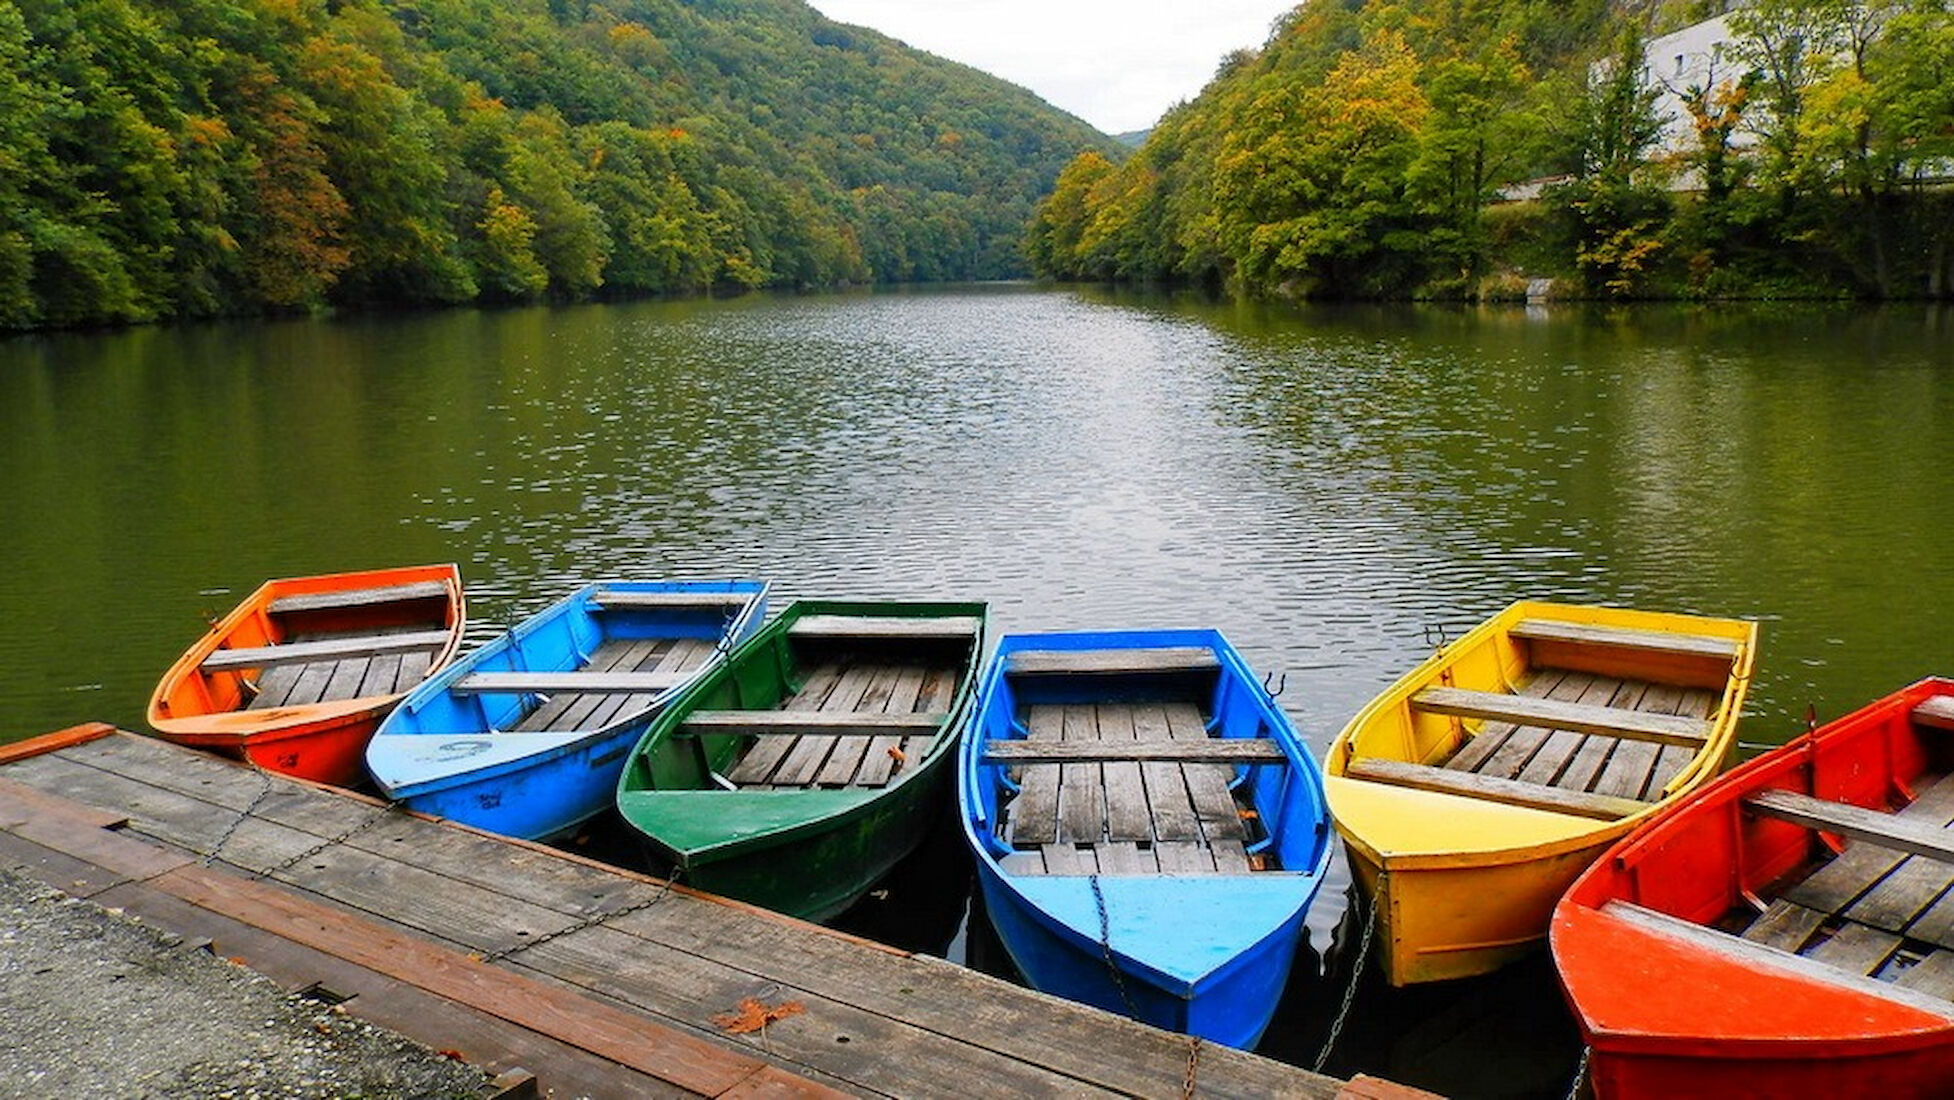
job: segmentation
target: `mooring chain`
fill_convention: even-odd
[[[571,924],[536,937],[524,940],[479,956],[480,961],[487,963],[499,962],[515,954],[582,930],[649,909],[665,899],[670,893],[681,871],[675,868],[671,875],[664,880],[663,885],[648,898],[620,909],[596,912]]]
[[[1096,904],[1099,927],[1099,943],[1105,964],[1130,1018],[1140,1020],[1140,1010],[1132,998],[1114,958],[1110,943],[1109,915],[1098,874],[1088,875],[1091,890]]]
[[[1582,1052],[1571,1084],[1566,1096],[1566,1100],[1575,1100],[1582,1095],[1583,1090],[1589,1070],[1592,1048],[1583,1044]]]
[[[269,772],[253,764],[252,768],[259,780],[260,788],[250,801],[227,826],[222,834],[203,857],[202,865],[208,867],[216,860],[219,853],[241,827],[245,820],[251,817],[269,795],[273,787]]]
[[[1356,992],[1362,978],[1377,924],[1377,903],[1373,900],[1366,904],[1366,915],[1357,958],[1338,1012],[1332,1023],[1324,1044],[1311,1068],[1320,1073],[1328,1060],[1353,1005]],[[1381,872],[1373,896],[1381,896],[1384,888],[1384,877]],[[1361,890],[1352,895],[1362,898]]]
[[[1197,1066],[1203,1040],[1198,1036],[1192,1036],[1189,1048],[1182,1094],[1182,1100],[1192,1100],[1196,1092]]]
[[[277,864],[257,871],[251,876],[254,880],[266,878],[281,871],[287,870],[331,847],[343,843],[381,821],[397,808],[397,803],[387,803],[378,807],[363,820],[333,837],[323,840],[309,849],[300,852]]]

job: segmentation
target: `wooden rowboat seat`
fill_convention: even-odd
[[[267,613],[274,616],[321,611],[334,611],[373,607],[377,605],[425,600],[446,600],[449,593],[448,586],[438,581],[419,581],[408,583],[283,596],[272,600],[266,605]]]
[[[247,669],[264,669],[280,666],[440,649],[448,642],[449,632],[445,630],[423,631],[353,635],[276,645],[215,650],[201,662],[200,668],[206,673]]]

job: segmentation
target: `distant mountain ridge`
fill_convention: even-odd
[[[993,278],[1023,275],[1023,227],[1059,168],[1084,148],[1117,154],[1115,142],[1019,87],[820,15],[799,0],[13,0],[0,4],[0,328],[136,320],[338,305],[528,300],[854,282]]]

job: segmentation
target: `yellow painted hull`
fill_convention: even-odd
[[[1328,799],[1354,875],[1376,912],[1375,947],[1388,980],[1396,986],[1484,974],[1537,949],[1545,938],[1553,905],[1570,884],[1608,845],[1667,803],[1718,773],[1728,755],[1751,669],[1757,627],[1741,621],[1521,602],[1435,654],[1362,709],[1332,744],[1326,766]],[[1474,734],[1473,723],[1416,710],[1409,699],[1424,687],[1445,686],[1481,691],[1507,691],[1528,679],[1543,656],[1559,665],[1587,659],[1591,673],[1719,691],[1706,742],[1645,809],[1617,820],[1604,820],[1444,792],[1389,785],[1346,775],[1353,759],[1370,758],[1433,766],[1449,758]],[[1519,621],[1545,618],[1594,626],[1728,638],[1736,650],[1713,684],[1711,663],[1680,661],[1672,656],[1621,652],[1599,662],[1507,635]]]

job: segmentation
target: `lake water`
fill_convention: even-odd
[[[177,327],[0,340],[0,609],[0,741],[97,718],[139,728],[146,693],[180,650],[262,578],[413,562],[458,561],[469,589],[471,637],[480,641],[591,577],[731,574],[772,578],[777,596],[987,598],[997,629],[1218,625],[1282,691],[1280,699],[1319,751],[1365,700],[1450,636],[1516,599],[1535,597],[1755,618],[1763,624],[1757,678],[1740,738],[1771,744],[1925,674],[1954,671],[1954,314],[1926,308],[1269,308],[1110,292],[989,287]],[[1334,885],[1313,921],[1320,944],[1342,901]]]

